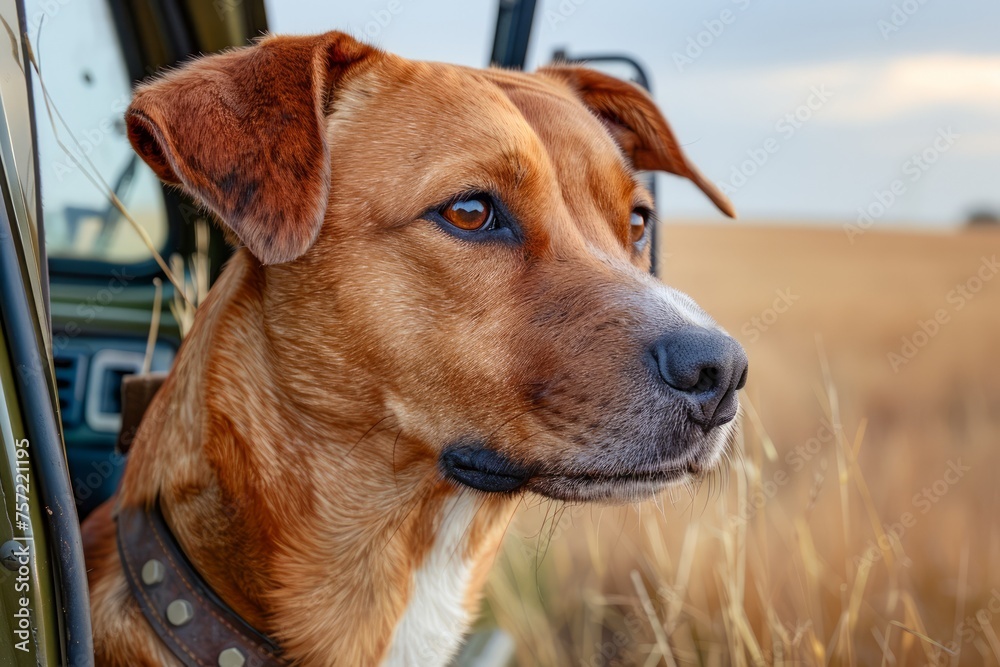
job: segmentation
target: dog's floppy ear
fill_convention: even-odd
[[[164,182],[181,186],[217,214],[226,227],[265,265],[292,261],[310,248],[322,225],[329,193],[330,175],[325,120],[328,102],[340,83],[379,52],[343,34],[333,32],[311,37],[271,37],[244,48],[199,59],[155,81],[140,87],[126,113],[128,136],[134,149]]]
[[[667,122],[648,93],[639,86],[585,67],[559,64],[538,69],[540,74],[554,78],[568,85],[591,111],[601,120],[636,169],[664,171],[690,179],[726,216],[735,217],[733,205],[717,186],[700,173],[696,167],[688,161]]]

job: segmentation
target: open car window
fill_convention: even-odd
[[[150,260],[151,252],[131,224],[109,200],[106,189],[111,188],[159,250],[168,239],[168,226],[162,188],[154,174],[132,151],[126,136],[123,114],[131,97],[131,82],[108,3],[98,0],[76,0],[71,3],[25,0],[28,29],[40,67],[41,77],[35,77],[34,89],[43,214],[45,218],[48,254],[53,260],[69,259],[118,264],[132,264]]]

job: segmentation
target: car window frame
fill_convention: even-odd
[[[114,270],[124,270],[144,282],[149,282],[155,277],[161,275],[162,271],[154,256],[150,254],[145,258],[135,262],[116,262],[101,258],[61,257],[49,255],[48,268],[51,277],[57,280],[61,278],[105,278]],[[145,66],[142,57],[137,35],[130,20],[124,2],[113,0],[105,0],[111,13],[118,50],[127,71],[132,88],[140,81],[154,72]],[[159,183],[165,215],[166,236],[161,246],[157,250],[162,256],[167,257],[176,252],[183,252],[184,239],[181,206],[185,202],[167,186]],[[34,123],[43,122],[39,114],[45,114],[44,100],[34,100],[34,88],[32,88]],[[39,179],[38,190],[44,190],[46,184]]]

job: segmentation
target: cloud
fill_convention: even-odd
[[[751,75],[742,71],[739,78],[753,80],[755,87],[778,93],[790,90],[807,90],[811,85],[824,84],[836,92],[836,100],[824,115],[825,122],[870,124],[942,108],[958,109],[964,114],[994,115],[1000,111],[1000,56],[992,56],[944,53],[933,53],[880,60],[842,60],[808,66],[770,67]]]

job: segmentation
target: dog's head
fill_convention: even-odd
[[[366,397],[374,413],[392,414],[406,441],[456,484],[504,494],[524,488],[563,499],[633,500],[714,465],[731,434],[748,365],[744,353],[691,299],[649,276],[649,227],[654,203],[636,176],[637,170],[664,170],[692,180],[725,212],[732,213],[724,196],[687,161],[663,117],[645,91],[583,67],[553,66],[532,75],[409,61],[373,49],[337,32],[315,37],[272,37],[245,49],[204,58],[139,89],[126,117],[134,148],[166,182],[180,185],[210,208],[261,266],[273,295],[265,316],[274,320],[275,346],[299,345],[300,366],[291,370],[308,405],[321,412],[340,393]]]

